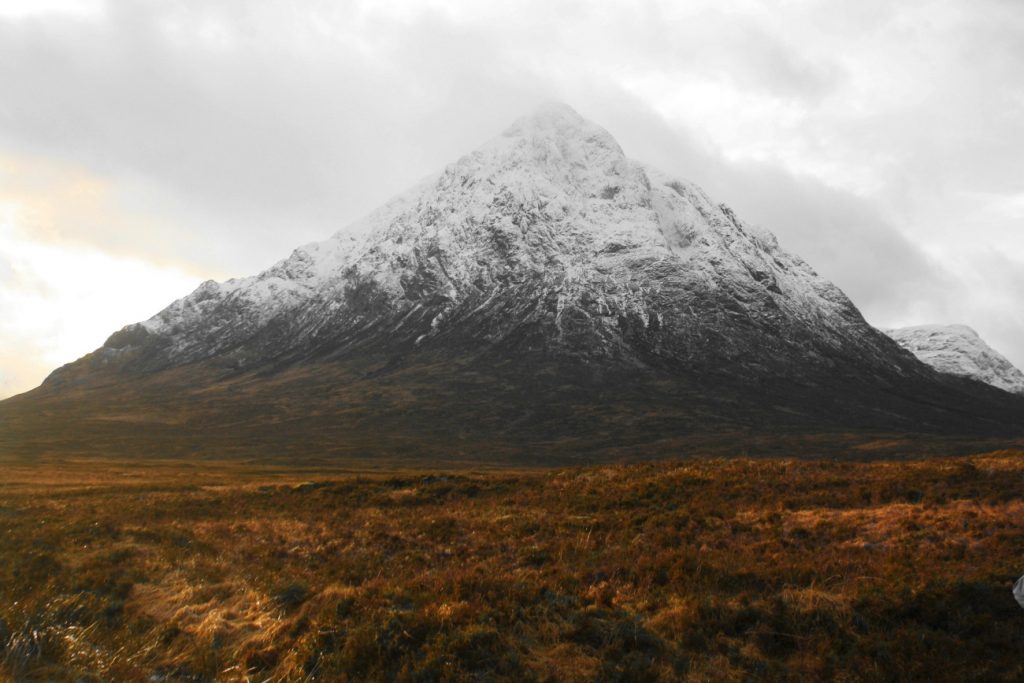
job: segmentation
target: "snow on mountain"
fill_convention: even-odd
[[[699,187],[628,159],[612,136],[565,105],[551,104],[521,119],[496,138],[329,239],[297,248],[289,257],[256,276],[203,285],[148,320],[118,332],[102,347],[97,363],[114,361],[133,349],[146,348],[144,367],[151,370],[217,356],[242,369],[284,352],[305,353],[357,343],[424,343],[457,330],[481,342],[494,345],[522,336],[527,328],[546,345],[572,352],[611,356],[636,356],[639,336],[645,349],[675,359],[708,353],[746,363],[757,353],[799,347],[808,358],[828,358],[841,348],[877,362],[889,363],[872,330],[844,294],[799,258],[782,250],[772,234],[739,220],[727,206],[713,202]]]
[[[42,387],[17,401],[0,403],[0,419],[22,430],[5,434],[19,452],[90,448],[127,453],[351,454],[511,457],[546,463],[548,456],[569,458],[661,453],[698,452],[710,443],[746,449],[755,433],[767,451],[791,453],[785,434],[834,435],[847,447],[853,434],[941,433],[1018,436],[1024,402],[977,383],[937,374],[866,322],[844,293],[783,248],[768,231],[749,225],[696,186],[629,159],[610,134],[563,105],[550,105],[513,123],[504,133],[323,242],[307,244],[259,275],[203,285],[150,319],[115,332],[100,349],[52,373]],[[47,425],[55,420],[63,427],[52,439]]]
[[[922,361],[941,372],[971,378],[1014,393],[1024,394],[1024,374],[1002,355],[993,349],[970,327],[963,325],[923,325],[883,331]]]

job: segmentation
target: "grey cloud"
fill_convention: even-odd
[[[777,97],[815,101],[825,96],[842,82],[846,75],[837,63],[812,59],[800,53],[799,46],[787,44],[779,36],[768,33],[764,28],[724,13],[715,13],[701,19],[695,28],[703,39],[698,42],[696,34],[693,43],[699,49],[692,56],[693,61],[701,62],[711,55],[714,60],[711,65],[722,77],[733,81],[742,88],[763,90]],[[724,36],[724,40],[708,39],[712,37]]]
[[[977,276],[988,281],[999,298],[965,288],[951,305],[960,320],[972,320],[972,324],[989,344],[1002,353],[1018,367],[1024,369],[1024,308],[1021,304],[1024,300],[1024,259],[1013,257],[989,248],[980,261]]]
[[[178,212],[182,222],[194,223],[194,233],[177,246],[182,258],[208,260],[207,266],[254,267],[302,242],[321,238],[446,162],[453,142],[466,144],[467,133],[482,128],[470,122],[510,116],[527,102],[541,99],[541,89],[516,82],[515,74],[490,75],[479,60],[466,62],[468,52],[487,53],[486,39],[462,33],[438,16],[427,15],[401,30],[393,45],[369,56],[332,39],[303,34],[310,41],[299,49],[265,45],[259,28],[239,26],[239,46],[226,50],[204,45],[176,45],[161,27],[165,13],[116,3],[109,19],[92,23],[76,21],[44,25],[0,24],[0,74],[0,87],[9,105],[0,113],[0,138],[10,146],[71,159],[104,173],[139,176],[167,190],[165,212]],[[257,259],[248,259],[231,248],[240,240],[269,246]],[[462,117],[451,118],[452,102]]]
[[[616,19],[622,24],[621,30],[633,45],[642,45],[643,49],[629,52],[628,61],[634,63],[633,72],[669,73],[682,79],[696,75],[713,77],[750,91],[764,93],[779,99],[813,103],[825,97],[846,80],[847,74],[837,61],[807,54],[799,40],[777,31],[771,32],[755,19],[730,10],[727,6],[690,13],[686,4],[668,4],[664,7],[649,2],[642,12],[623,11]],[[683,11],[683,17],[669,16],[675,11]]]
[[[3,134],[60,156],[69,155],[100,171],[139,174],[169,189],[184,202],[200,204],[219,218],[254,224],[257,240],[272,226],[316,224],[361,193],[358,170],[367,151],[352,143],[362,138],[385,135],[389,126],[387,94],[374,92],[372,81],[357,66],[305,64],[292,55],[277,61],[270,52],[204,54],[202,50],[175,49],[152,23],[118,14],[109,22],[57,36],[8,28],[0,35],[0,63],[9,65],[0,75],[0,85],[14,104],[2,121]],[[356,113],[367,100],[381,103],[370,118]],[[336,91],[316,86],[339,82]]]

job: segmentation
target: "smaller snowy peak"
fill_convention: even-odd
[[[993,349],[971,328],[965,325],[923,325],[883,331],[920,360],[941,372],[978,380],[1007,391],[1024,395],[1024,374],[1002,355]]]

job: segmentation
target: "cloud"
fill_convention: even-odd
[[[830,59],[813,58],[802,51],[800,45],[788,39],[785,32],[772,32],[759,11],[745,17],[729,10],[727,5],[711,7],[697,12],[687,12],[685,3],[666,6],[653,5],[646,28],[657,40],[644,43],[650,51],[645,64],[647,70],[674,78],[690,79],[700,77],[727,82],[748,92],[758,92],[774,98],[813,102],[824,98],[840,84],[845,76],[838,63]]]
[[[27,240],[8,215],[0,217],[0,375],[0,398],[27,390],[38,384],[51,370],[101,345],[110,333],[129,323],[151,317],[164,304],[195,288],[202,278],[169,266],[161,266],[134,258],[109,254],[96,248]]]
[[[98,248],[111,255],[142,258],[160,267],[174,267],[208,275],[221,273],[215,263],[206,263],[180,248],[181,227],[147,205],[146,200],[154,193],[139,183],[120,178],[101,176],[85,168],[46,158],[13,156],[0,153],[0,207],[20,239],[56,245]]]
[[[988,343],[1006,356],[1019,367],[1024,368],[1024,356],[1021,342],[1024,338],[1024,309],[1020,306],[1024,298],[1024,254],[1019,252],[1011,256],[995,248],[987,248],[982,253],[963,258],[958,269],[963,273],[963,286],[946,301],[949,319],[953,321],[973,320],[972,324]]]
[[[243,22],[231,21],[225,4],[205,4],[202,10],[142,3],[117,3],[103,20],[54,22],[28,28],[19,23],[0,24],[0,66],[0,84],[10,105],[0,115],[0,138],[16,149],[47,155],[160,188],[162,210],[202,222],[200,229],[183,233],[184,248],[197,259],[210,252],[207,237],[223,233],[269,247],[255,258],[233,253],[227,244],[215,244],[216,257],[231,268],[251,269],[304,242],[327,235],[448,160],[449,148],[440,157],[437,141],[447,141],[467,123],[437,116],[452,101],[465,105],[464,111],[504,107],[504,119],[521,109],[513,73],[504,97],[486,97],[494,88],[481,60],[466,65],[464,55],[488,50],[484,39],[462,32],[438,15],[425,14],[410,24],[371,17],[341,17],[356,24],[339,35],[318,33],[314,22],[299,22],[288,42],[275,41],[274,11],[256,11]],[[354,38],[366,23],[382,35],[372,46]],[[542,99],[536,88],[528,101]],[[434,49],[441,40],[448,51]]]

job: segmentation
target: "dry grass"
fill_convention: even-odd
[[[6,466],[0,486],[0,679],[110,681],[496,680],[745,681],[1023,680],[1024,614],[1009,595],[1012,582],[1024,568],[1024,452],[1001,452],[967,458],[857,464],[810,461],[699,460],[545,471],[359,472],[258,467],[229,463],[153,462],[133,465],[90,461]]]

